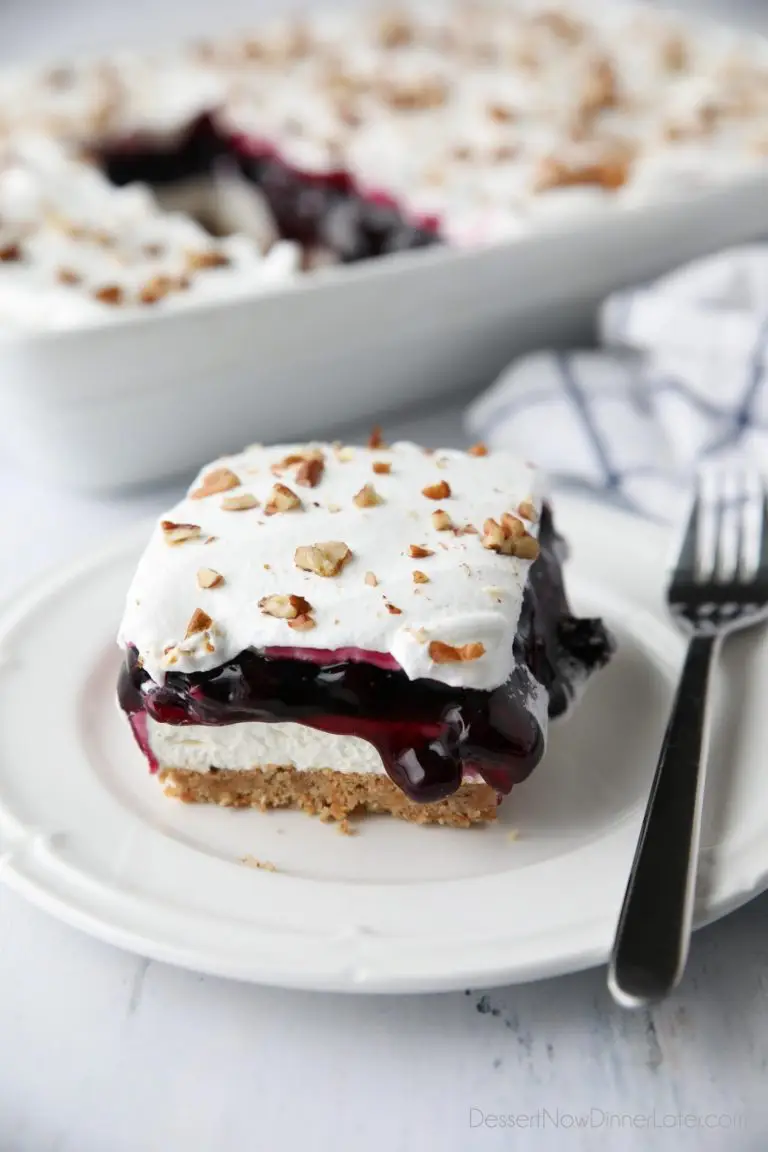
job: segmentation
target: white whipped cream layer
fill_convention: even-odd
[[[352,648],[391,655],[412,680],[424,677],[462,688],[493,689],[508,680],[514,666],[513,648],[530,561],[492,551],[481,544],[483,524],[530,501],[538,518],[543,494],[543,477],[534,467],[500,451],[478,456],[455,450],[426,451],[410,442],[377,449],[307,445],[255,446],[205,467],[189,491],[198,490],[206,473],[228,467],[240,482],[235,488],[197,500],[188,496],[162,516],[140,561],[128,594],[118,642],[136,647],[148,674],[160,684],[168,671],[193,672],[219,667],[246,649],[286,648],[299,658],[305,649],[335,650]],[[324,577],[296,567],[295,549],[329,541],[345,543],[353,555],[336,576]],[[305,632],[293,629],[287,620],[263,613],[259,601],[271,596],[301,596],[309,602],[315,626]],[[272,469],[287,457],[313,448],[323,453],[325,470],[317,487],[300,487],[289,467],[277,478]],[[285,483],[302,500],[302,509],[267,515],[265,509],[275,482]],[[454,647],[483,645],[479,658],[437,664],[429,653],[432,640]],[[179,544],[170,544],[160,522],[194,525],[194,538]],[[444,511],[458,529],[473,525],[476,534],[439,530],[432,521],[436,510]],[[370,483],[381,501],[377,506],[358,507],[354,496]],[[223,577],[213,588],[199,588],[197,573],[206,568]],[[244,511],[225,510],[232,497],[252,497],[259,504]],[[421,490],[443,482],[449,486],[450,496],[430,499]],[[195,612],[203,612],[211,623],[187,636]],[[410,556],[411,545],[430,550],[426,558]],[[375,461],[390,465],[389,474],[374,474]],[[427,583],[414,582],[414,571],[427,575]],[[537,535],[537,522],[526,522],[530,535]]]
[[[241,771],[272,765],[289,766],[299,771],[326,769],[346,773],[384,774],[385,770],[379,754],[370,743],[359,737],[326,733],[292,722],[246,722],[216,727],[198,725],[180,726],[161,724],[148,716],[147,730],[150,747],[161,769],[176,769],[207,773],[212,768]]]
[[[290,282],[299,266],[299,246],[281,241],[263,255],[254,233],[214,240],[188,213],[163,211],[149,188],[137,184],[117,189],[93,166],[76,159],[52,139],[37,135],[23,135],[0,147],[0,323],[17,328],[62,328],[103,320],[106,313],[116,319],[135,316],[137,309],[178,310],[196,302],[232,297]],[[153,294],[163,281],[168,287]]]

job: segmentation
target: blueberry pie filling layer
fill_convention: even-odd
[[[494,818],[498,799],[527,777],[545,752],[547,720],[565,712],[591,673],[608,660],[612,643],[600,621],[573,618],[562,586],[559,540],[535,470],[500,453],[423,450],[412,444],[382,445],[365,448],[319,444],[252,449],[204,469],[185,500],[159,523],[130,589],[119,640],[125,649],[118,699],[151,766],[173,797],[238,806],[293,806],[341,820],[356,810],[383,811],[412,820],[463,825]]]

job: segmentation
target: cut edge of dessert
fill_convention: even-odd
[[[609,660],[614,643],[601,621],[573,617],[562,582],[562,549],[539,472],[513,457],[477,445],[467,451],[430,450],[406,443],[387,446],[376,431],[367,448],[325,444],[257,446],[204,468],[185,498],[158,522],[129,590],[119,641],[125,652],[117,695],[139,745],[169,798],[231,807],[294,808],[337,822],[362,813],[385,813],[408,821],[464,827],[494,821],[501,799],[528,776],[544,755],[548,720],[565,714],[592,673]]]

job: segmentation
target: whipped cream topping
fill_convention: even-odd
[[[220,666],[246,649],[279,649],[300,659],[346,649],[348,657],[373,652],[394,659],[410,679],[425,677],[458,687],[492,689],[507,681],[514,666],[513,647],[528,570],[538,548],[535,540],[543,490],[538,470],[500,451],[481,456],[449,449],[430,452],[408,442],[365,449],[327,444],[256,446],[204,468],[186,496],[158,521],[129,590],[118,643],[136,647],[146,672],[160,684],[168,671],[195,672]],[[511,547],[501,528],[504,515],[516,527]]]
[[[117,189],[95,167],[71,157],[57,142],[43,136],[19,136],[0,153],[0,320],[15,327],[64,327],[102,318],[107,310],[119,315],[135,313],[136,307],[180,308],[192,302],[266,288],[291,279],[298,266],[299,250],[295,245],[280,242],[264,257],[254,241],[235,235],[216,241],[187,214],[162,212],[148,188],[138,185]]]
[[[306,172],[347,171],[363,194],[388,195],[412,218],[437,217],[443,237],[453,244],[473,245],[513,238],[576,216],[686,195],[693,187],[739,178],[765,166],[768,101],[768,45],[759,37],[631,4],[592,0],[522,0],[512,4],[488,2],[405,6],[386,12],[312,13],[280,22],[235,41],[207,43],[203,56],[226,85],[217,122],[274,148],[286,162]]]
[[[18,68],[0,73],[0,137],[12,142],[32,130],[74,149],[67,162],[47,166],[43,194],[56,202],[77,181],[72,171],[78,167],[96,225],[122,208],[124,194],[101,184],[77,150],[131,139],[173,142],[202,114],[209,114],[221,134],[248,138],[252,147],[265,147],[305,174],[346,171],[362,194],[393,199],[408,219],[437,221],[442,238],[453,245],[472,246],[512,239],[590,215],[655,203],[764,171],[768,149],[768,42],[755,35],[609,0],[518,0],[513,4],[469,0],[379,12],[345,11],[284,18],[247,34],[157,54],[125,53],[53,67]],[[102,315],[106,303],[62,288],[18,263],[3,270],[2,313],[18,321],[73,323],[89,314]],[[217,295],[285,279],[296,264],[284,251],[263,261],[243,237],[231,266],[195,280]],[[165,218],[155,209],[146,229],[185,244],[193,221]],[[178,307],[194,296],[167,290],[162,307]],[[57,256],[56,240],[43,228],[37,247]],[[100,279],[102,270],[89,252],[85,270]],[[137,286],[128,275],[126,295],[135,302]],[[8,297],[17,288],[21,299],[16,307]]]

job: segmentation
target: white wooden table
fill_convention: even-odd
[[[522,987],[408,998],[321,996],[263,989],[190,974],[117,951],[52,921],[0,885],[0,1152],[265,1152],[306,1149],[311,1152],[507,1149],[629,1152],[668,1149],[764,1152],[768,1127],[768,896],[696,935],[685,982],[679,993],[655,1011],[624,1015],[609,1000],[601,970]],[[56,495],[0,463],[0,598],[42,568],[73,556],[82,548],[163,505],[167,493],[106,502]],[[146,41],[159,5],[138,0],[129,5],[83,0],[5,0],[0,11],[0,58],[114,43],[119,34]],[[171,36],[182,23],[203,30],[225,10],[244,10],[243,3],[193,1],[162,6],[158,35]],[[413,431],[433,443],[455,437],[457,422],[449,417]],[[250,12],[267,7],[268,0],[254,0]]]

